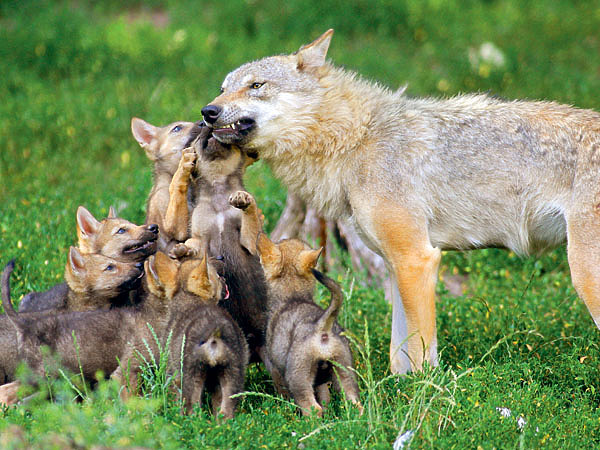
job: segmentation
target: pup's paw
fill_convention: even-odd
[[[229,197],[229,201],[230,205],[236,208],[244,210],[248,208],[254,201],[252,195],[245,191],[237,191]]]
[[[194,149],[190,147],[183,150],[182,155],[180,162],[180,167],[187,172],[191,172],[195,166],[196,162],[197,155]]]
[[[173,259],[180,259],[188,256],[192,256],[193,254],[193,250],[185,244],[183,243],[178,243],[180,244],[176,244],[168,253],[168,256]]]
[[[18,396],[17,396],[20,385],[21,384],[17,381],[9,383],[0,386],[0,404],[11,405],[18,403]]]

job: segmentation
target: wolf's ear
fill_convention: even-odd
[[[158,133],[159,128],[154,126],[147,122],[139,118],[133,117],[131,121],[131,130],[134,137],[140,145],[141,147],[145,149],[149,157],[152,157],[152,153],[150,152],[148,147],[152,141]]]
[[[167,298],[171,300],[178,290],[177,275],[179,266],[177,262],[170,258],[165,253],[158,251],[154,257],[154,270],[159,282],[162,287]]]
[[[206,299],[210,299],[212,295],[211,283],[210,282],[208,270],[208,259],[205,252],[203,259],[200,262],[189,274],[186,283],[186,290],[204,300]]]
[[[268,278],[274,278],[280,275],[283,269],[283,258],[280,249],[265,235],[267,234],[260,232],[257,241],[257,249],[260,259],[261,264]]]
[[[79,206],[77,210],[76,220],[76,224],[79,246],[82,252],[87,253],[94,253],[90,241],[97,232],[101,224],[85,207]]]
[[[297,60],[297,68],[300,70],[306,70],[321,67],[325,62],[327,53],[333,33],[333,29],[329,29],[312,43],[304,45],[295,53]]]
[[[113,206],[110,206],[109,208],[109,212],[107,218],[112,219],[113,219],[117,218],[117,214],[116,211]]]
[[[301,275],[311,274],[311,270],[315,268],[317,263],[318,259],[322,253],[323,247],[316,250],[305,250],[300,252],[298,256],[296,269]]]

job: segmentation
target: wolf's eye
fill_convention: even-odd
[[[250,86],[251,89],[258,89],[264,85],[265,84],[264,82],[260,83],[258,82],[254,82],[256,83],[252,83]]]
[[[179,132],[182,128],[180,125],[176,125],[178,126],[173,127],[171,131],[171,133]]]
[[[115,269],[114,265],[110,264],[106,266],[104,270],[107,271],[111,271]]]
[[[122,228],[119,228],[116,233],[117,234],[122,234],[126,232],[126,229]]]

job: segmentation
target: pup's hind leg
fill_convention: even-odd
[[[359,409],[361,416],[363,412],[363,408],[360,401],[359,390],[355,372],[352,371],[353,367],[351,354],[348,349],[348,355],[342,356],[338,361],[340,365],[345,367],[348,369],[343,369],[338,366],[334,367],[333,379],[335,388],[343,390],[345,397]]]
[[[184,398],[184,409],[186,414],[191,414],[193,410],[193,404],[201,404],[203,392],[204,392],[205,376],[197,374],[188,377],[192,379],[184,379],[184,386],[182,394]]]
[[[425,220],[414,217],[405,208],[384,206],[372,216],[373,228],[384,257],[391,266],[398,290],[393,295],[392,333],[390,351],[391,369],[393,373],[406,373],[409,369],[420,370],[425,360],[433,365],[437,365],[437,347],[435,305],[435,290],[438,269],[441,257],[441,251],[431,246],[429,239]],[[407,339],[407,355],[403,353],[402,348],[404,339]],[[404,329],[404,317],[406,325]]]

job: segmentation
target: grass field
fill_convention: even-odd
[[[30,291],[46,289],[62,279],[68,248],[75,242],[75,210],[80,203],[101,218],[113,204],[123,217],[141,224],[151,183],[151,166],[128,130],[132,115],[157,124],[200,119],[200,109],[217,95],[222,79],[231,70],[249,60],[276,53],[292,52],[330,27],[336,29],[329,55],[335,62],[394,88],[408,82],[408,95],[449,96],[460,92],[487,91],[508,98],[548,99],[600,110],[600,1],[523,2],[518,0],[406,1],[256,0],[160,2],[58,2],[25,0],[0,2],[0,263],[18,260],[12,283],[15,300]],[[365,286],[362,273],[346,269],[335,273],[347,295],[340,321],[352,333],[365,413],[362,417],[337,396],[323,419],[300,417],[295,408],[276,395],[264,368],[251,367],[237,417],[219,425],[203,411],[182,417],[174,401],[166,401],[160,389],[124,404],[119,401],[114,384],[104,383],[77,403],[75,390],[62,380],[51,384],[53,402],[41,401],[0,411],[0,447],[19,448],[19,432],[36,448],[66,448],[68,442],[79,445],[144,446],[151,448],[390,448],[398,436],[412,430],[411,448],[590,448],[600,446],[600,353],[597,330],[571,285],[564,247],[537,259],[521,259],[501,249],[444,254],[443,273],[466,275],[466,294],[456,298],[439,282],[438,325],[441,367],[409,376],[390,377],[388,355],[391,313],[380,288]],[[274,225],[285,200],[285,191],[260,162],[247,171],[246,183],[265,213],[267,229]],[[490,57],[479,51],[486,42],[494,43]]]

